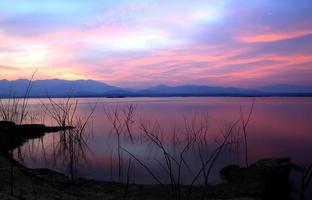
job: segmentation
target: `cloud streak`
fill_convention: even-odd
[[[250,36],[241,37],[240,39],[242,42],[251,43],[271,42],[281,41],[284,40],[288,40],[306,36],[312,35],[312,28],[311,30],[307,30],[297,31],[297,30],[289,32],[270,33],[266,34],[262,34]]]

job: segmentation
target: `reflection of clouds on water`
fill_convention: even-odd
[[[310,124],[312,117],[312,101],[308,98],[260,98],[256,99],[255,109],[248,130],[250,163],[262,157],[291,157],[294,162],[305,163],[312,159],[306,152],[311,151],[311,137],[312,128]],[[226,122],[231,122],[239,117],[239,107],[242,106],[248,108],[252,98],[210,97],[204,98],[134,98],[112,99],[83,99],[79,100],[79,107],[76,113],[83,114],[87,114],[89,110],[89,102],[100,102],[105,103],[105,106],[112,107],[118,102],[120,106],[135,102],[137,106],[135,120],[137,123],[141,119],[145,119],[158,122],[162,128],[164,145],[171,145],[171,136],[173,123],[179,129],[183,129],[184,117],[191,117],[193,113],[204,114],[208,113],[208,135],[209,139],[208,148],[204,150],[208,154],[215,145],[215,138],[219,136],[220,132],[218,128]],[[88,141],[88,145],[91,150],[86,152],[87,162],[77,166],[81,175],[103,180],[111,180],[111,173],[115,174],[115,181],[117,176],[116,140],[115,136],[111,132],[111,126],[107,120],[102,108],[102,106],[98,106],[94,114],[94,119],[92,123],[93,128],[93,132]],[[39,140],[30,141],[27,145],[24,145],[23,150],[31,149],[31,153],[25,155],[25,163],[31,167],[47,167],[64,172],[64,167],[59,160],[55,166],[52,165],[52,152],[57,138],[57,134],[48,134],[43,139],[41,144]],[[162,174],[163,172],[155,160],[162,155],[161,152],[150,145],[143,140],[140,140],[139,127],[135,124],[133,134],[136,139],[134,143],[127,139],[123,138],[121,142],[122,146],[151,166],[157,173]],[[237,162],[237,157],[227,151],[219,159],[214,167],[211,181],[217,180],[218,175],[217,171],[226,164]],[[152,182],[145,170],[136,163],[135,180],[138,182]],[[199,163],[198,159],[193,155],[196,153],[189,153],[186,157],[190,162],[193,168],[198,167]],[[40,110],[35,103],[30,102],[32,111]],[[123,151],[124,162],[127,162],[128,155]],[[186,175],[183,177],[187,180],[189,177]],[[46,119],[47,124],[51,119]]]

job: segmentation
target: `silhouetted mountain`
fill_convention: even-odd
[[[312,96],[312,87],[308,86],[280,85],[274,85],[261,87],[254,89],[246,89],[230,87],[205,86],[203,85],[186,85],[176,86],[160,85],[140,90],[120,88],[96,81],[92,80],[79,80],[73,81],[54,79],[50,79],[48,80],[43,80],[33,81],[31,90],[29,96],[32,97],[65,97],[69,96],[80,97],[145,97],[153,97],[160,96],[158,97],[181,96]],[[14,81],[0,80],[0,97],[9,97],[13,96],[18,97],[23,97],[28,86],[30,80],[20,79]]]
[[[279,94],[288,93],[298,93],[296,94],[303,93],[312,93],[312,86],[304,86],[292,85],[280,84],[278,85],[270,85],[257,88],[256,90],[267,93],[281,93]]]
[[[109,92],[112,96],[112,91],[119,91],[123,89],[117,87],[106,84],[101,82],[90,80],[79,80],[73,81],[54,79],[50,79],[48,80],[40,80],[32,82],[32,87],[29,96],[36,97],[53,97],[76,96],[95,96],[102,95]],[[15,81],[0,80],[0,96],[16,96],[20,97],[24,96],[30,80],[20,79]]]

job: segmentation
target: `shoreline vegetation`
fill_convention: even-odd
[[[290,189],[289,175],[294,166],[288,158],[266,159],[260,160],[254,163],[249,163],[248,156],[248,125],[252,117],[255,101],[254,99],[247,113],[241,107],[238,119],[226,123],[219,127],[219,137],[215,138],[215,146],[208,148],[210,141],[208,127],[208,115],[190,115],[184,118],[184,124],[180,127],[173,126],[170,132],[170,141],[164,141],[164,130],[158,122],[135,118],[136,106],[132,104],[124,106],[106,107],[106,105],[101,105],[106,116],[106,121],[110,124],[112,136],[116,142],[115,148],[116,156],[114,166],[110,167],[118,174],[116,182],[109,182],[90,180],[80,178],[77,169],[78,164],[86,161],[86,153],[89,149],[88,140],[92,133],[92,123],[94,111],[100,107],[97,102],[89,106],[89,112],[83,114],[79,113],[78,100],[71,97],[60,99],[48,98],[48,102],[41,101],[42,115],[30,112],[28,102],[33,83],[30,79],[25,94],[21,99],[14,96],[6,100],[0,99],[0,137],[1,141],[0,162],[0,199],[133,199],[170,199],[174,200],[207,199],[232,199],[251,200],[290,199],[291,187]],[[67,171],[65,175],[46,169],[29,169],[18,163],[15,158],[15,150],[20,156],[20,146],[26,141],[44,136],[46,132],[55,132],[58,139],[54,150],[55,159],[61,159],[65,164]],[[219,172],[223,183],[211,185],[209,181],[212,171],[223,152],[228,150],[241,155],[245,166],[234,165],[226,166]],[[159,169],[165,176],[166,181],[155,172],[150,163],[141,158],[125,146],[124,139],[130,141],[143,151],[151,149],[144,149],[144,144],[158,153],[159,158],[154,158]],[[295,166],[303,174],[298,191],[301,200],[305,200],[305,192],[312,180],[312,165],[305,168]],[[156,185],[137,185],[133,180],[136,168],[146,171]],[[200,164],[194,169],[190,168],[192,160],[187,159],[196,156]],[[44,119],[47,115],[56,126],[45,126]],[[191,177],[186,185],[181,179],[187,174]],[[133,133],[139,131],[139,136]],[[43,123],[36,124],[39,121]]]

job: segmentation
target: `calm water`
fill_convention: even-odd
[[[206,144],[200,149],[204,158],[208,158],[222,140],[222,131],[235,121],[240,118],[240,106],[247,116],[252,102],[252,98],[212,97],[203,97],[199,98],[154,98],[90,99],[79,99],[78,113],[81,117],[89,114],[91,105],[98,103],[91,122],[88,126],[86,143],[88,147],[84,146],[84,160],[78,150],[76,155],[80,156],[75,163],[76,174],[80,176],[102,180],[118,180],[119,175],[118,168],[118,156],[117,137],[108,121],[106,113],[117,107],[121,110],[130,104],[136,105],[136,111],[131,124],[131,131],[133,135],[133,141],[129,138],[124,128],[125,135],[121,135],[120,141],[122,164],[122,175],[124,181],[129,167],[131,165],[131,181],[138,183],[156,183],[140,164],[133,159],[124,149],[133,154],[148,167],[164,182],[170,182],[163,167],[164,163],[162,151],[155,145],[142,136],[142,130],[139,124],[144,124],[157,134],[168,151],[177,158],[185,141],[187,130],[192,131],[191,123],[196,127],[205,124],[206,129]],[[250,163],[260,158],[277,157],[289,157],[298,164],[304,165],[312,162],[312,98],[294,98],[275,97],[271,98],[256,98],[253,112],[248,129],[248,142]],[[59,149],[59,133],[53,133],[36,140],[26,143],[21,150],[22,160],[27,166],[36,168],[47,167],[65,173],[70,172],[68,156]],[[243,164],[243,151],[241,141],[239,145],[235,145],[225,149],[214,165],[209,182],[218,182],[218,170],[227,164],[238,163]],[[186,165],[182,167],[182,183],[189,183],[201,166],[199,154],[199,149],[194,147],[185,154]],[[30,110],[38,121],[42,121],[48,125],[56,124],[49,116],[41,117],[42,111],[39,100],[30,100]],[[234,131],[239,132],[239,124]],[[129,158],[132,158],[132,164],[129,165]],[[160,125],[161,129],[157,128],[156,124]],[[241,135],[236,135],[239,140]]]

